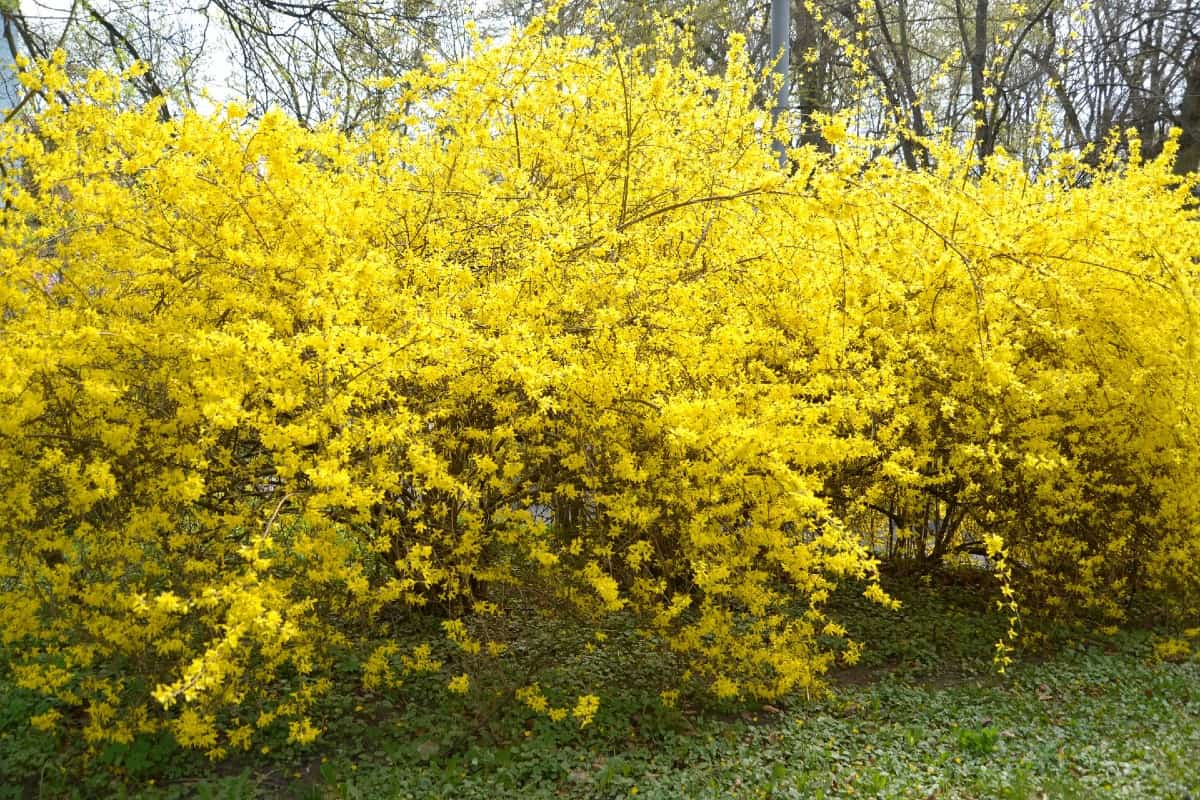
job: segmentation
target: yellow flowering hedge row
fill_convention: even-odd
[[[928,560],[975,548],[988,553],[1023,609],[1119,618],[1132,594],[1149,593],[1182,614],[1200,603],[1194,329],[1200,230],[1187,191],[1162,162],[1092,173],[1067,159],[1035,179],[1001,157],[982,173],[953,147],[932,142],[939,168],[907,173],[827,120],[834,155],[796,150],[792,171],[777,167],[746,59],[737,53],[727,76],[705,77],[676,57],[530,31],[455,67],[434,65],[387,127],[350,138],[331,129],[305,130],[279,113],[248,123],[237,107],[160,123],[153,110],[122,111],[119,80],[99,74],[71,83],[55,61],[35,65],[22,79],[57,99],[30,121],[0,126],[5,205],[0,230],[0,636],[17,681],[60,701],[38,724],[71,718],[94,743],[162,729],[217,756],[276,723],[304,742],[318,733],[305,713],[329,687],[332,658],[357,651],[367,687],[396,687],[407,674],[443,671],[450,691],[472,692],[474,668],[507,656],[498,617],[536,605],[588,621],[629,613],[717,695],[769,697],[817,686],[845,632],[822,608],[839,579],[864,578],[886,614],[871,538],[888,522]],[[449,665],[428,646],[380,642],[405,615],[435,615],[458,654]],[[534,683],[513,700],[586,725],[597,711],[594,695],[554,709]]]

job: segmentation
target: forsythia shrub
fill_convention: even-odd
[[[632,52],[613,42],[543,37],[535,27],[456,66],[430,65],[389,125],[357,136],[304,128],[277,112],[251,124],[237,106],[160,123],[154,109],[121,110],[119,79],[97,74],[72,84],[53,60],[22,75],[55,98],[33,120],[0,127],[5,206],[0,231],[0,574],[3,647],[18,681],[75,709],[94,743],[169,728],[180,742],[218,755],[277,722],[301,742],[319,734],[305,713],[329,686],[332,659],[358,652],[366,686],[394,686],[407,674],[444,671],[451,692],[470,693],[472,678],[429,648],[376,643],[405,615],[435,615],[465,664],[505,656],[485,621],[533,603],[589,621],[626,612],[717,695],[768,697],[817,686],[844,631],[822,608],[840,578],[867,578],[869,596],[887,606],[869,540],[884,523],[900,529],[928,560],[975,547],[1002,559],[1005,588],[1031,610],[1118,617],[1135,591],[1187,614],[1200,604],[1200,507],[1188,481],[1196,474],[1195,281],[1200,239],[1194,204],[1165,161],[1092,172],[1067,157],[1036,178],[1000,156],[982,170],[954,147],[933,141],[937,169],[908,173],[826,121],[833,154],[798,149],[788,173],[777,166],[749,62],[736,44],[728,74],[711,78],[685,65],[679,40]],[[587,724],[597,711],[594,695],[554,709],[535,683],[513,698],[537,711]]]

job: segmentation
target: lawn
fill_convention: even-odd
[[[582,633],[546,626],[540,659],[555,664],[546,675],[610,688],[594,725],[582,730],[524,713],[510,703],[484,704],[485,687],[457,706],[422,701],[419,685],[402,698],[337,692],[324,711],[325,735],[308,749],[284,743],[218,764],[175,750],[167,740],[141,740],[87,758],[77,746],[31,730],[24,720],[40,701],[9,687],[1,710],[0,772],[10,778],[0,793],[11,797],[130,796],[144,797],[459,798],[820,798],[824,797],[969,798],[1184,798],[1200,792],[1200,661],[1161,662],[1153,656],[1154,631],[1136,630],[1109,638],[1059,633],[1037,652],[1025,654],[1005,677],[994,674],[989,655],[1000,628],[976,592],[912,581],[893,586],[905,607],[891,616],[849,594],[835,599],[868,646],[860,666],[834,673],[832,697],[798,698],[774,706],[688,705],[666,709],[651,688],[656,671],[675,669],[615,624],[604,647],[588,647]]]

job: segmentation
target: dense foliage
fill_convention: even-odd
[[[1196,473],[1195,276],[1200,230],[1187,186],[1162,161],[1096,170],[1069,156],[1036,178],[1000,155],[982,166],[934,140],[935,168],[906,172],[828,118],[822,133],[835,151],[794,150],[790,171],[778,168],[745,57],[716,79],[689,67],[670,41],[653,51],[529,31],[464,63],[414,78],[405,113],[362,135],[305,129],[278,112],[249,124],[238,107],[162,122],[154,112],[119,109],[120,81],[98,74],[72,85],[52,60],[24,74],[57,98],[31,122],[0,127],[5,175],[0,294],[0,566],[2,643],[19,684],[59,701],[37,724],[77,723],[95,743],[162,729],[215,755],[253,743],[256,730],[284,724],[298,742],[318,735],[305,711],[328,687],[333,661],[353,653],[367,688],[393,690],[416,672],[443,672],[448,690],[470,694],[490,661],[510,655],[505,614],[633,615],[649,641],[674,650],[694,682],[719,696],[768,698],[814,688],[837,656],[852,662],[861,648],[821,609],[840,579],[864,578],[883,615],[893,604],[875,581],[879,556],[928,564],[973,553],[990,561],[1017,609],[1114,622],[1142,595],[1179,614],[1200,605],[1200,499],[1189,484]],[[600,699],[584,692],[560,705],[533,679],[513,699],[553,718],[589,723]],[[433,618],[447,643],[401,649],[390,632]]]

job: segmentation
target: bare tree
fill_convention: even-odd
[[[309,126],[330,118],[346,129],[380,117],[394,95],[386,87],[439,48],[446,23],[454,18],[458,4],[419,0],[204,0],[193,6],[178,0],[76,0],[79,13],[63,14],[61,7],[33,1],[4,12],[5,28],[12,31],[17,51],[45,57],[57,42],[65,42],[73,63],[83,67],[125,68],[137,60],[150,66],[133,84],[143,99],[163,98],[162,115],[199,103],[203,90],[215,86],[249,101],[252,115],[277,105]]]
[[[1200,78],[1197,74],[1200,43],[1200,4],[1190,0],[1104,0],[1077,14],[1073,45],[1056,68],[1065,88],[1058,97],[1065,119],[1072,121],[1063,130],[1066,147],[1102,142],[1129,129],[1137,133],[1142,157],[1159,153],[1171,127],[1183,129],[1183,148],[1176,168],[1182,171],[1196,168],[1194,150],[1200,131],[1197,106]]]
[[[812,120],[821,113],[853,109],[860,134],[899,133],[894,156],[913,169],[929,165],[926,137],[948,129],[983,160],[1002,148],[1036,166],[1054,149],[1080,150],[1119,138],[1127,148],[1134,130],[1141,157],[1159,153],[1172,128],[1182,130],[1176,168],[1182,172],[1200,167],[1200,0],[793,0],[791,38],[793,143],[826,146]],[[197,0],[76,0],[68,13],[60,0],[0,0],[5,38],[12,51],[43,57],[63,41],[79,66],[125,67],[137,59],[152,66],[134,85],[143,99],[164,98],[163,115],[200,103],[204,87],[218,84],[250,101],[252,115],[278,105],[309,126],[331,118],[346,130],[383,117],[398,92],[387,88],[428,53],[457,59],[470,49],[465,20],[481,11],[495,32],[546,11],[547,0],[494,0],[478,4],[445,0]],[[769,59],[769,0],[570,0],[559,9],[557,25],[560,31],[616,32],[629,44],[649,41],[664,22],[692,35],[695,62],[716,73],[727,67],[729,34],[743,33],[751,59],[765,68]]]

